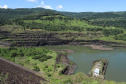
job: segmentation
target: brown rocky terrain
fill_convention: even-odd
[[[66,65],[66,66],[61,72],[61,74],[68,75],[72,74],[73,72],[74,74],[74,71],[77,67],[75,63],[71,62],[68,58],[66,54],[60,53],[59,54],[56,59],[56,64],[61,63],[64,65]]]
[[[0,73],[8,74],[7,81],[6,79],[6,84],[41,84],[42,82],[43,81],[47,81],[45,79],[36,75],[34,71],[31,70],[26,68],[14,63],[4,59],[0,57]]]
[[[104,41],[98,40],[94,40],[78,39],[78,40],[71,37],[80,37],[84,38],[84,35],[86,34],[82,33],[59,33],[53,32],[37,31],[25,31],[22,33],[14,33],[12,34],[6,31],[0,31],[0,35],[4,35],[7,38],[9,38],[5,41],[12,43],[11,46],[20,46],[18,47],[23,46],[38,46],[53,45],[91,45],[89,44],[102,45],[116,47],[126,47],[126,44],[122,43],[114,42]]]

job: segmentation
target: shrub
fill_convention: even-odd
[[[19,54],[21,58],[22,57],[24,56],[24,53],[21,53]]]
[[[53,57],[51,56],[47,56],[47,59],[51,59]]]
[[[46,55],[44,54],[40,54],[42,55],[36,55],[33,57],[31,58],[34,59],[46,58]]]
[[[37,64],[38,63],[33,63],[32,66],[36,66]]]
[[[15,62],[15,59],[11,59],[12,62]]]
[[[40,58],[39,61],[43,62],[47,60],[46,58]]]
[[[30,60],[26,60],[25,62],[26,64],[30,64]]]
[[[46,66],[45,64],[44,68],[48,68],[47,64]]]
[[[58,64],[56,64],[56,68],[60,68],[60,65]]]
[[[51,75],[53,74],[47,73],[45,74],[49,77],[53,76]]]
[[[0,75],[0,84],[6,84],[7,82],[6,81],[8,77],[8,72],[5,76],[2,72]]]
[[[42,57],[39,55],[35,55],[35,56],[31,58],[33,59],[40,59]]]
[[[32,70],[36,71],[40,71],[40,70],[39,66],[34,66],[34,69]]]
[[[49,66],[48,68],[51,72],[53,70],[53,66]]]
[[[24,66],[24,64],[20,62],[19,65]]]
[[[16,57],[18,54],[15,52],[14,51],[11,55],[11,57]]]
[[[67,84],[66,83],[68,84],[72,84],[72,81],[70,80],[65,80],[63,83]]]

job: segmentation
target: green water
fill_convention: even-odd
[[[106,73],[105,78],[108,80],[112,80],[120,82],[126,82],[126,48],[115,48],[114,50],[110,51],[94,50],[90,48],[81,46],[51,46],[46,48],[57,49],[71,49],[77,51],[68,55],[68,58],[75,63],[77,63],[75,64],[79,67],[75,70],[75,73],[82,72],[84,72],[86,74],[90,71],[92,67],[91,65],[94,60],[101,59],[107,59],[109,62]]]

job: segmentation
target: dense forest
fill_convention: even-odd
[[[62,14],[70,17],[81,18],[85,18],[86,20],[90,22],[90,24],[95,25],[104,26],[102,27],[109,26],[113,26],[122,28],[126,28],[125,21],[126,23],[126,12],[84,12],[78,13],[72,12],[74,13],[70,12],[59,12]]]
[[[80,13],[64,12],[60,12],[53,10],[49,10],[41,8],[30,8],[32,9],[25,8],[27,9],[22,8],[20,9],[0,9],[0,26],[7,25],[18,25],[22,26],[24,30],[29,29],[41,29],[41,31],[73,31],[84,32],[82,31],[89,32],[95,31],[96,32],[101,31],[104,36],[107,37],[113,38],[116,40],[126,40],[125,37],[126,39],[125,33],[125,29],[126,25],[125,24],[126,12],[106,12],[102,13],[94,12],[84,12]]]

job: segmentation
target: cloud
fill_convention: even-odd
[[[44,1],[43,2],[42,0],[41,5],[44,5]]]
[[[51,9],[52,11],[53,8],[51,6],[47,5],[44,4],[44,1],[41,1],[41,5],[36,7],[36,8],[40,8]]]
[[[48,9],[52,9],[50,10],[54,9],[52,7],[48,5],[44,5],[43,8]]]
[[[55,8],[58,9],[62,9],[64,7],[61,5],[59,5]]]
[[[4,7],[0,6],[0,8],[7,9],[9,7],[6,5],[2,6]]]
[[[28,0],[26,1],[32,2],[36,2],[37,4],[38,0]]]

